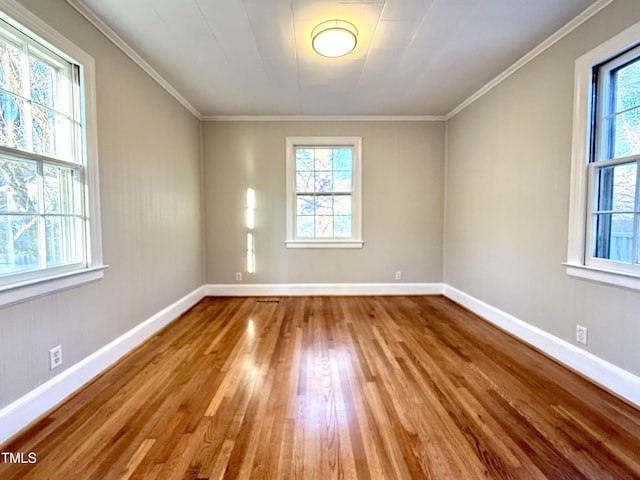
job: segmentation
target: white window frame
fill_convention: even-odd
[[[95,64],[94,59],[28,10],[13,0],[0,0],[0,18],[63,58],[79,66],[81,79],[81,110],[83,130],[83,159],[84,177],[83,194],[85,198],[86,236],[86,261],[75,270],[59,272],[44,270],[38,276],[27,278],[3,285],[0,289],[0,307],[28,300],[40,296],[75,287],[98,280],[103,277],[103,272],[106,267],[103,263],[99,194],[96,98]]]
[[[592,145],[596,144],[592,127],[593,101],[594,90],[593,81],[594,68],[640,44],[640,21],[579,58],[575,61],[574,106],[573,119],[570,203],[566,273],[571,276],[611,285],[640,290],[640,267],[608,260],[593,258],[590,253],[591,235],[591,210],[594,194],[593,175],[595,164],[601,162],[590,162],[592,155]]]
[[[362,237],[362,138],[352,136],[314,137],[299,137],[287,136],[286,141],[286,184],[287,188],[286,201],[286,248],[362,248],[364,243]],[[340,238],[336,237],[312,239],[306,238],[302,239],[296,238],[296,201],[295,148],[300,146],[313,147],[351,147],[353,152],[352,191],[351,195],[352,203],[352,236],[347,238]]]

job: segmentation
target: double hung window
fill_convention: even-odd
[[[312,248],[327,247],[357,248],[362,246],[360,220],[361,199],[360,195],[361,141],[360,137],[287,137],[287,246]]]
[[[576,61],[571,197],[567,270],[571,275],[640,290],[640,24],[636,24],[583,56]]]
[[[86,114],[86,80],[89,76],[84,65],[67,55],[61,47],[57,47],[4,13],[0,17],[0,305],[98,278],[101,273],[70,280],[71,276],[101,269],[97,197],[97,159],[95,153],[95,131],[88,132],[87,123],[93,118]],[[0,6],[3,10],[9,9],[28,21],[33,17],[13,2],[2,0]],[[48,31],[44,34],[58,39],[56,32]],[[39,283],[38,287],[24,288]],[[34,20],[36,27],[42,25]]]
[[[640,255],[640,184],[639,180],[640,152],[640,47],[636,47],[606,62],[595,69],[595,95],[596,101],[593,112],[594,139],[589,167],[591,211],[589,221],[589,263],[639,273]]]

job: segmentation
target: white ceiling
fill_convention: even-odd
[[[87,9],[114,32],[176,91],[201,117],[233,115],[446,115],[555,32],[597,1],[593,0],[108,0],[67,0],[78,8]],[[346,57],[329,59],[317,55],[310,46],[310,33],[319,22],[336,18],[347,20],[358,26],[359,38],[355,51]]]

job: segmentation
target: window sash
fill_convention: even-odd
[[[616,145],[616,121],[622,114],[640,110],[640,101],[628,108],[618,109],[616,78],[620,70],[640,60],[640,47],[636,46],[594,67],[594,105],[592,111],[592,135],[593,139],[587,171],[588,185],[587,233],[587,248],[585,252],[585,265],[612,271],[618,271],[631,274],[640,274],[640,261],[639,257],[640,237],[640,151],[633,151],[632,155],[618,157]],[[626,165],[636,165],[635,185],[626,187],[634,197],[633,205],[625,208],[615,208],[615,190],[614,167],[622,167]],[[631,221],[630,232],[618,232],[614,235],[614,221],[617,217],[623,224]]]
[[[0,145],[0,157],[16,162],[27,161],[34,165],[35,179],[31,184],[34,207],[25,212],[6,203],[0,214],[3,223],[4,233],[0,258],[4,268],[0,268],[0,290],[22,288],[36,281],[59,279],[75,272],[86,272],[91,267],[90,240],[93,231],[99,231],[89,223],[86,160],[83,118],[82,75],[81,66],[63,57],[60,52],[30,33],[23,33],[22,27],[3,14],[0,18],[0,40],[14,48],[21,66],[13,78],[20,77],[16,89],[7,83],[0,90],[6,101],[20,103],[22,110],[17,114],[22,124],[24,139],[17,147]],[[30,233],[25,231],[20,232],[21,227],[26,229],[33,228],[30,237],[24,237],[28,244],[27,250],[16,253],[17,239],[12,235]],[[24,298],[22,293],[7,293],[8,298]],[[25,223],[14,233],[14,219]],[[35,68],[40,68],[44,79],[34,77]],[[45,192],[55,196],[55,201],[45,201]],[[60,177],[47,177],[45,170]],[[37,287],[36,291],[47,291],[46,287]],[[72,285],[71,281],[63,280],[64,285]],[[34,128],[42,128],[41,132],[33,132]],[[46,185],[46,178],[54,183]],[[40,79],[45,83],[33,83]],[[97,257],[101,264],[101,252]]]
[[[27,209],[13,207],[6,202],[5,208],[0,212],[0,219],[7,224],[3,226],[8,236],[2,246],[7,248],[0,256],[0,286],[28,280],[42,276],[43,271],[53,275],[70,271],[86,266],[87,252],[85,202],[82,188],[84,173],[83,166],[41,157],[34,158],[25,152],[15,151],[0,147],[0,157],[10,161],[25,161],[35,164],[35,177],[31,186],[35,191],[35,207]],[[14,249],[18,238],[10,238],[13,233],[13,218],[17,221],[30,219],[23,227],[34,228],[38,243],[30,249],[31,253],[17,253]],[[58,178],[57,185],[45,185],[45,170],[59,170],[68,172],[68,178]],[[48,201],[45,196],[47,191],[55,198]],[[25,262],[23,269],[19,266],[21,262]],[[29,234],[26,230],[20,235]]]
[[[640,155],[635,156],[590,163],[588,167],[589,188],[588,195],[590,201],[589,216],[587,224],[587,235],[589,247],[586,257],[586,265],[631,273],[640,273],[640,260],[639,255],[640,237]],[[615,208],[611,206],[605,208],[600,204],[602,185],[601,172],[614,166],[636,165],[636,177],[633,189],[634,200],[632,208]],[[613,215],[631,217],[632,223],[630,230],[630,242],[618,241],[618,243],[628,243],[629,255],[629,261],[617,259],[608,258],[604,255],[611,256],[611,243],[616,243],[613,238],[620,239],[623,235],[614,236],[613,228],[611,224]],[[609,217],[609,221],[600,226],[598,220]],[[613,192],[605,192],[605,195],[612,196]],[[612,178],[603,182],[613,182]]]
[[[615,121],[622,114],[640,110],[640,104],[618,110],[616,108],[616,73],[626,66],[640,61],[640,46],[636,46],[593,68],[595,78],[594,85],[595,89],[594,96],[595,107],[593,113],[595,119],[592,123],[594,130],[594,143],[591,153],[590,162],[598,162],[615,158]],[[640,154],[640,151],[632,154]]]
[[[9,89],[0,87],[0,94],[8,101],[13,101],[19,108],[24,131],[23,145],[4,145],[28,152],[80,164],[83,163],[82,150],[76,147],[82,142],[82,130],[80,98],[80,67],[72,62],[66,60],[55,52],[39,43],[0,17],[0,40],[21,52],[22,65],[20,74],[21,82],[19,87]],[[32,61],[51,69],[51,98],[48,103],[34,96],[35,89],[38,85],[32,84]],[[45,137],[37,144],[34,138],[38,135],[33,128],[38,126],[54,137],[48,143]]]
[[[637,22],[576,59],[574,73],[574,90],[571,156],[571,167],[567,248],[566,273],[573,277],[640,291],[640,273],[636,269],[632,272],[622,271],[618,268],[625,265],[618,262],[599,262],[605,265],[594,265],[590,256],[591,240],[592,175],[590,162],[599,157],[594,153],[601,148],[593,125],[595,117],[593,113],[597,106],[595,99],[594,69],[623,52],[628,52],[640,44],[640,22]]]
[[[312,145],[304,146],[298,145],[294,148],[296,179],[295,191],[296,197],[296,206],[295,225],[296,239],[352,239],[354,227],[353,218],[352,192],[353,188],[353,147],[333,145]],[[298,168],[298,153],[305,150],[313,152],[313,166],[308,168]],[[333,155],[335,150],[349,151],[349,168],[341,168],[345,165],[335,165]],[[316,150],[332,150],[331,165],[317,165]],[[348,211],[341,212],[336,206],[336,199],[344,201],[348,197]],[[311,201],[310,211],[299,212],[301,201]],[[330,183],[323,188],[318,188],[319,184],[323,179]],[[336,185],[343,188],[346,180],[350,188],[346,190],[336,189]],[[307,176],[303,186],[298,184],[298,180]]]

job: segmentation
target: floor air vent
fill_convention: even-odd
[[[279,299],[257,299],[257,303],[279,303]]]

